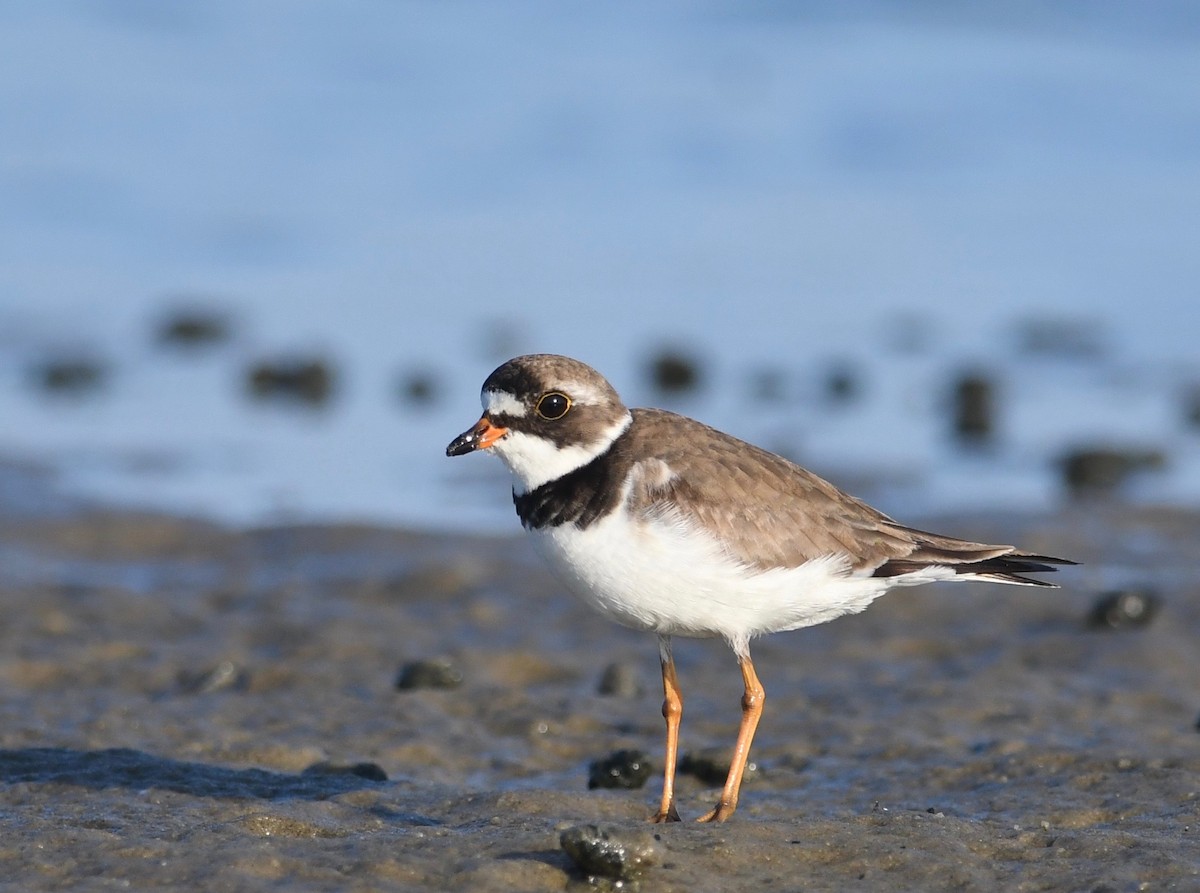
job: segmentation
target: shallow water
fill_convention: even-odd
[[[947,511],[975,505],[1047,512],[1062,496],[1054,461],[1077,443],[1159,448],[1169,461],[1125,494],[1148,503],[1200,504],[1200,442],[1186,404],[1200,379],[1194,333],[1200,329],[1200,177],[1200,21],[1191,5],[1165,0],[1071,4],[716,4],[364,3],[251,4],[218,0],[185,9],[134,0],[97,4],[8,4],[0,8],[0,120],[8,121],[0,171],[0,454],[48,464],[74,493],[233,523],[348,520],[495,531],[512,522],[500,469],[445,460],[444,445],[475,419],[479,383],[504,358],[536,349],[576,355],[602,370],[632,404],[663,404],[642,369],[658,350],[681,351],[700,362],[703,387],[670,406],[805,462],[827,476],[866,479],[887,511]],[[996,381],[996,438],[986,451],[963,452],[949,435],[945,405],[957,375],[981,370]],[[332,377],[326,403],[249,398],[251,369],[279,357],[322,360]],[[164,345],[162,325],[180,313],[213,315],[228,328],[224,341]],[[91,368],[74,391],[49,393],[37,383],[56,360]],[[833,406],[826,380],[848,371],[855,395]],[[404,397],[414,377],[430,387],[425,401]]]
[[[279,527],[240,531],[160,516],[91,510],[1,514],[0,791],[7,881],[31,891],[90,883],[183,889],[565,889],[583,880],[557,843],[562,829],[591,821],[648,837],[655,858],[641,882],[645,889],[717,890],[765,884],[781,889],[1195,889],[1200,882],[1200,697],[1195,674],[1200,582],[1192,555],[1200,524],[1193,513],[1103,505],[1049,516],[926,518],[934,529],[1021,544],[1083,560],[1057,592],[982,586],[898,590],[854,618],[757,642],[753,653],[769,697],[741,807],[726,826],[643,826],[657,798],[658,778],[637,791],[587,791],[588,763],[620,748],[639,748],[657,763],[662,737],[654,640],[600,620],[562,593],[520,539],[431,536],[369,527]],[[731,654],[718,642],[680,640],[675,650],[686,702],[681,746],[686,751],[729,748],[737,725],[740,683]],[[1145,628],[1100,632],[1084,624],[1098,591],[1134,582],[1153,586],[1163,600],[1159,614]],[[457,689],[396,690],[396,671],[408,660],[448,657],[464,676]],[[642,694],[609,698],[595,692],[603,669],[615,660],[635,673]],[[692,776],[680,776],[680,812],[697,816],[717,793]]]

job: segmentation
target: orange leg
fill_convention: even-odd
[[[723,822],[733,815],[737,806],[740,789],[752,742],[762,711],[765,698],[765,692],[756,674],[748,654],[738,658],[745,688],[742,700],[742,719],[728,776],[719,802],[711,811],[698,820],[702,822]]]
[[[666,724],[666,743],[664,761],[664,779],[661,803],[658,812],[649,818],[651,822],[658,823],[680,821],[674,800],[674,785],[678,748],[678,736],[683,704],[672,654],[670,636],[660,636],[659,640],[664,696],[662,711]]]

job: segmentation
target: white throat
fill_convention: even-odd
[[[518,495],[529,492],[586,464],[604,452],[632,424],[632,416],[628,411],[602,432],[600,437],[592,442],[561,447],[549,440],[536,436],[511,430],[488,450],[503,460],[514,477],[514,490]]]

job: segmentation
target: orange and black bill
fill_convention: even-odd
[[[459,456],[492,446],[496,441],[507,433],[508,429],[495,425],[484,415],[472,428],[456,437],[448,446],[446,450],[447,456]]]

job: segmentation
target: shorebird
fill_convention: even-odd
[[[862,610],[891,588],[940,581],[984,581],[1051,588],[1054,584],[1025,577],[1075,562],[1008,546],[970,542],[905,526],[788,460],[684,416],[657,409],[628,409],[604,376],[582,362],[563,356],[539,354],[516,357],[497,368],[482,385],[483,417],[446,447],[449,457],[482,450],[496,454],[512,472],[515,511],[538,548],[571,591],[614,622],[658,634],[666,729],[664,780],[660,806],[651,821],[678,821],[674,784],[683,701],[672,654],[672,636],[722,637],[734,652],[743,678],[742,716],[728,776],[718,803],[699,821],[723,821],[733,815],[765,695],[750,656],[750,641],[760,635],[814,625]]]

